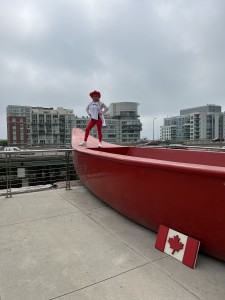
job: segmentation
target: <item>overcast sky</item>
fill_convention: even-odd
[[[165,117],[179,115],[181,109],[210,104],[222,105],[222,111],[225,110],[225,0],[6,0],[0,0],[0,119],[0,138],[6,138],[6,105],[22,105],[72,108],[78,116],[85,115],[85,108],[90,100],[89,93],[95,89],[102,93],[102,101],[108,105],[112,102],[131,101],[140,103],[139,112],[143,126],[142,137],[153,138],[153,118],[155,127],[155,138],[159,138],[159,128]]]

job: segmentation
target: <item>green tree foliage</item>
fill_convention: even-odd
[[[4,146],[3,147],[8,145],[8,144],[7,140],[0,139],[0,146]]]

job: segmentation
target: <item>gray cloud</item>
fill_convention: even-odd
[[[95,88],[102,92],[102,98],[105,103],[120,101],[135,101],[140,103],[139,110],[143,124],[143,136],[151,137],[153,117],[157,117],[154,130],[159,134],[159,127],[162,123],[163,117],[179,114],[180,109],[213,103],[220,105],[224,111],[224,100],[225,88],[222,82],[225,74],[225,41],[224,37],[225,19],[225,2],[221,0],[168,0],[140,0],[107,0],[27,0],[9,1],[0,0],[1,9],[0,14],[0,95],[1,99],[0,118],[5,121],[5,109],[8,104],[34,105],[52,107],[62,106],[74,109],[75,114],[85,115],[85,108],[89,100],[88,93]],[[2,121],[1,139],[6,137],[6,127]]]

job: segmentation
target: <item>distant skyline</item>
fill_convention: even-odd
[[[163,123],[163,117],[180,115],[180,110],[210,104],[220,105],[225,111],[225,86],[223,82],[225,77],[225,1],[221,0],[118,0],[18,0],[0,0],[1,9],[0,14],[0,95],[1,99],[0,110],[1,123],[0,128],[0,139],[6,138],[6,108],[7,104],[36,106],[72,108],[78,116],[85,115],[85,108],[90,100],[89,93],[93,90],[99,90],[102,94],[101,100],[106,103],[128,101],[140,103],[139,112],[143,126],[141,136],[152,139],[154,117],[155,138],[159,137],[160,127]]]
[[[141,138],[147,138],[151,140],[152,139],[159,139],[160,137],[160,126],[162,126],[164,125],[163,122],[165,118],[168,118],[180,116],[180,111],[183,109],[180,109],[178,114],[173,114],[162,116],[162,119],[159,120],[163,123],[159,125],[157,129],[156,127],[155,129],[157,121],[157,117],[154,117],[152,120],[152,131],[151,133],[149,132],[150,137],[146,135],[146,136],[141,135]],[[191,107],[187,107],[184,109],[196,108],[200,106],[198,106],[195,106]],[[86,112],[85,114],[79,115],[77,115],[78,117],[86,116]],[[207,104],[203,105],[200,105],[202,106],[213,105],[217,105],[215,104]],[[7,137],[7,136],[4,138],[0,137],[0,139],[6,139]],[[51,108],[56,109],[57,109],[57,107],[52,107]],[[44,106],[42,107],[49,108],[50,108],[50,107],[46,107]],[[62,106],[58,106],[58,107],[62,107],[65,108]],[[72,109],[68,107],[67,109]],[[37,105],[37,107],[41,107],[39,106]],[[140,115],[140,119],[141,121],[141,117]],[[120,102],[119,100],[118,102]],[[219,106],[221,106],[220,104]],[[223,112],[222,110],[221,112]],[[154,121],[154,125],[153,123]],[[153,131],[154,129],[154,133]],[[75,113],[74,114],[76,115]]]

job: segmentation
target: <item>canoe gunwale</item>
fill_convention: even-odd
[[[200,164],[195,164],[179,162],[175,162],[148,158],[135,157],[112,153],[110,152],[98,151],[98,148],[84,148],[79,146],[72,149],[82,154],[98,158],[116,161],[120,163],[127,164],[134,164],[139,165],[142,167],[147,168],[151,167],[157,169],[165,169],[176,172],[184,172],[204,175],[209,176],[224,177],[225,180],[225,167],[211,166]]]

